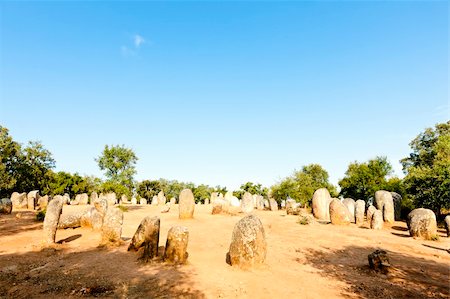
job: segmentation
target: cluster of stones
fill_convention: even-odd
[[[56,195],[49,203],[47,207],[43,225],[44,239],[44,243],[48,245],[55,243],[56,230],[60,229],[80,227],[90,227],[95,230],[101,230],[102,243],[115,243],[121,240],[123,217],[123,212],[118,208],[113,206],[109,206],[108,202],[105,198],[96,200],[93,204],[94,206],[90,207],[83,211],[65,214],[63,211],[65,200],[64,196]]]
[[[241,200],[240,200],[230,191],[225,194],[225,196],[221,193],[213,192],[209,201],[212,205],[212,214],[222,214],[237,215],[241,213],[248,214],[252,213],[255,209],[258,210],[267,210],[276,211],[279,209],[278,204],[269,194],[269,199],[265,199],[263,196],[255,194],[253,195],[248,192],[244,193]]]
[[[319,220],[330,222],[337,225],[344,225],[354,223],[359,226],[363,225],[365,218],[369,224],[370,228],[377,230],[383,229],[384,223],[393,224],[395,220],[400,220],[401,204],[402,197],[397,193],[380,190],[375,192],[374,201],[375,206],[371,205],[366,209],[366,203],[362,200],[355,201],[349,197],[341,200],[331,197],[327,189],[323,188],[315,191],[312,201],[313,216]],[[412,211],[408,216],[407,223],[410,235],[415,238],[432,239],[436,237],[437,233],[437,229],[436,218],[434,212],[428,209],[419,208]],[[293,201],[286,201],[286,209],[288,214],[296,214],[299,209],[297,204]],[[447,235],[450,236],[450,216],[446,216],[446,223]]]
[[[142,254],[141,259],[147,262],[156,260],[159,256],[159,245],[160,225],[160,221],[159,217],[152,217],[146,216],[141,222],[136,231],[128,248],[128,250],[138,251],[142,248]],[[173,226],[168,232],[166,244],[162,258],[166,262],[176,264],[185,264],[188,257],[187,248],[189,236],[189,233],[187,228],[183,226]]]

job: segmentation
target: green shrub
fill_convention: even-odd
[[[121,205],[119,205],[118,208],[123,212],[128,212],[128,207]]]
[[[41,222],[44,221],[46,213],[46,210],[43,210],[39,211],[36,215],[36,220]]]

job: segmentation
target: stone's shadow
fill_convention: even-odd
[[[228,252],[227,252],[225,257],[225,261],[228,265],[232,266],[231,261],[230,253]]]
[[[126,246],[111,248],[92,248],[88,250],[75,252],[64,245],[57,245],[38,251],[27,252],[22,254],[0,254],[0,298],[20,298],[47,297],[51,298],[84,297],[133,298],[206,298],[205,294],[196,288],[192,277],[196,275],[191,266],[173,266],[162,263],[141,263],[136,261],[136,255],[126,251]]]
[[[43,222],[36,221],[36,216],[37,212],[29,210],[15,210],[10,214],[6,215],[2,214],[0,217],[0,231],[2,236],[15,235],[24,232],[38,230],[42,230]],[[20,218],[16,217],[20,213]]]
[[[404,232],[408,231],[408,228],[397,226],[392,226],[391,228],[395,230],[402,231],[406,231]]]
[[[422,244],[423,246],[438,250],[445,251],[449,253],[450,255],[450,249],[447,249],[433,246],[426,244]]]
[[[131,211],[143,209],[145,205],[122,205],[127,208],[128,211]]]
[[[404,234],[391,232],[391,234],[397,236],[405,238],[409,238],[411,236],[408,234]]]
[[[67,243],[68,243],[77,239],[81,237],[83,235],[79,234],[78,234],[71,236],[61,240],[57,241],[56,243],[60,244]]]
[[[343,297],[351,298],[355,295],[360,298],[450,298],[448,281],[450,273],[449,265],[445,261],[441,263],[397,252],[388,251],[388,255],[390,260],[391,268],[387,275],[375,271],[369,268],[368,263],[368,255],[379,248],[348,246],[338,250],[315,250],[313,249],[296,251],[299,256],[295,260],[300,263],[307,264],[319,270],[322,276],[328,277],[342,281],[348,286],[342,294]]]

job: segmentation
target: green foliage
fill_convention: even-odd
[[[118,205],[118,208],[123,212],[128,212],[128,210],[129,210],[127,206],[122,205]]]
[[[272,197],[278,202],[289,197],[305,205],[309,205],[311,201],[313,193],[320,188],[327,188],[334,197],[337,193],[335,186],[328,182],[329,177],[328,172],[323,167],[318,164],[310,164],[302,167],[302,170],[294,172],[291,176],[284,179],[277,184],[271,187]]]
[[[36,215],[36,220],[41,222],[44,221],[46,213],[46,210],[43,210],[39,211]]]
[[[406,190],[414,203],[416,207],[423,207],[431,209],[438,215],[441,215],[442,209],[450,209],[450,120],[449,122],[436,125],[434,129],[429,128],[415,138],[410,144],[413,151],[407,158],[401,160],[406,177],[404,179]]]
[[[233,190],[233,195],[240,199],[242,199],[243,194],[246,192],[253,194],[261,195],[267,198],[268,194],[268,188],[264,187],[263,188],[261,184],[256,184],[252,182],[248,182],[240,186],[240,190],[234,191]]]
[[[150,200],[162,190],[162,187],[160,182],[155,180],[151,181],[149,180],[145,180],[137,184],[136,193],[142,198],[146,198],[144,199]]]
[[[73,198],[76,194],[85,193],[91,194],[94,191],[100,191],[101,180],[98,178],[86,176],[81,177],[78,173],[72,174],[63,171],[55,173],[53,171],[50,176],[47,188],[44,191],[44,193],[54,196],[54,195],[67,193]]]
[[[360,199],[367,201],[376,191],[380,190],[395,191],[403,196],[405,195],[400,178],[395,177],[390,179],[386,178],[392,173],[392,165],[388,162],[386,157],[377,157],[364,163],[354,162],[349,165],[344,178],[339,181],[341,189],[340,195],[344,197],[349,197],[355,199]]]
[[[0,197],[5,197],[9,195],[16,185],[19,174],[17,170],[20,168],[22,157],[21,148],[19,144],[12,139],[7,128],[0,126],[0,193]]]
[[[138,159],[133,150],[120,145],[112,146],[106,145],[101,155],[96,160],[101,170],[105,171],[105,174],[108,179],[101,187],[103,191],[110,191],[114,192],[119,196],[125,194],[130,197],[134,186],[133,177],[136,174],[135,165]]]

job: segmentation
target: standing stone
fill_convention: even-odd
[[[330,221],[329,208],[330,203],[331,201],[331,197],[329,192],[326,188],[322,188],[317,190],[316,190],[313,195],[312,202],[312,206],[313,214],[317,219],[322,220]]]
[[[27,195],[24,191],[24,193],[13,192],[11,196],[11,201],[14,209],[23,209],[27,208],[28,204],[27,199]]]
[[[347,208],[350,214],[351,218],[351,222],[355,222],[355,201],[351,198],[345,198],[342,202]]]
[[[102,228],[104,219],[105,216],[108,208],[108,204],[106,200],[107,199],[96,199],[98,200],[93,203],[96,212],[92,212],[91,218],[92,224],[92,228],[98,230]]]
[[[160,212],[163,213],[168,213],[170,210],[170,203],[167,203],[161,210]]]
[[[233,193],[232,191],[228,191],[227,193],[226,191],[226,195],[225,193],[224,199],[229,201],[230,203],[231,201],[232,196],[233,198]]]
[[[43,228],[43,240],[46,245],[50,245],[55,243],[56,232],[59,220],[62,212],[63,200],[62,196],[55,196],[50,202],[47,207],[46,214],[44,219]]]
[[[370,225],[372,218],[373,214],[377,209],[372,205],[370,205],[367,210],[367,213],[366,218],[369,224]]]
[[[256,208],[259,210],[264,210],[264,197],[260,195],[258,195],[256,199]],[[269,204],[270,206],[270,201]]]
[[[101,230],[103,223],[103,217],[105,216],[94,207],[90,206],[85,212],[80,215],[80,218],[79,223],[81,227],[89,227],[95,230]]]
[[[79,205],[80,199],[80,194],[77,194],[74,199],[74,200],[70,202],[70,205]]]
[[[365,211],[365,202],[362,200],[357,200],[355,204],[355,221],[356,225],[360,226],[364,223]]]
[[[428,209],[420,208],[415,209],[408,214],[407,220],[407,224],[409,231],[410,235],[415,238],[422,238],[428,240],[430,240],[437,236],[437,226],[436,217],[433,211]]]
[[[134,205],[138,204],[137,203],[137,200],[134,196],[131,200],[131,204]]]
[[[287,215],[298,215],[300,211],[300,204],[295,201],[294,199],[290,198],[286,200],[286,209]]]
[[[63,204],[66,205],[70,204],[70,197],[68,193],[65,193],[63,196]]]
[[[212,192],[210,198],[211,205],[218,197],[218,192]]]
[[[392,196],[394,205],[395,221],[397,221],[401,220],[402,199],[402,196],[399,194],[395,192],[390,192]]]
[[[383,227],[383,215],[381,211],[380,210],[376,210],[373,214],[371,219],[370,221],[370,225],[371,229],[381,230]]]
[[[95,191],[93,191],[90,196],[90,203],[92,204],[97,201],[99,197],[97,192]]]
[[[378,210],[382,211],[383,215],[384,221],[389,223],[393,223],[395,219],[394,205],[392,195],[390,192],[384,190],[380,190],[375,192],[375,206],[376,206]]]
[[[30,210],[35,210],[38,198],[39,198],[39,191],[37,190],[33,190],[35,191],[30,191],[27,195],[27,208]]]
[[[155,194],[155,196],[153,196],[151,201],[151,205],[158,205],[158,198]]]
[[[241,204],[241,208],[242,212],[246,213],[250,213],[253,211],[254,207],[253,203],[254,203],[252,195],[248,192],[245,192],[242,198]]]
[[[187,250],[189,234],[187,227],[179,226],[173,226],[169,231],[167,236],[167,240],[164,254],[163,259],[167,262],[177,264],[182,264],[186,263],[188,256]],[[182,197],[180,193],[180,202],[182,202]],[[188,188],[184,190],[189,190]]]
[[[282,200],[281,203],[281,208],[284,209],[286,208],[286,200]]]
[[[276,199],[270,198],[269,199],[269,203],[271,211],[278,211],[278,203],[274,200]]]
[[[79,205],[87,205],[89,202],[89,197],[87,193],[82,193],[81,195],[80,193],[79,201]]]
[[[329,208],[330,210],[329,215],[330,213],[330,219],[332,224],[339,225],[345,225],[350,223],[351,221],[351,215],[346,206],[338,199],[333,199],[330,204]]]
[[[106,194],[106,198],[108,202],[108,206],[115,206],[113,205],[117,204],[117,198],[115,193],[113,192],[111,192]]]
[[[111,242],[112,243],[120,241],[122,231],[123,217],[123,212],[119,208],[111,206],[107,208],[106,214],[103,221],[102,232],[102,243],[107,243]]]
[[[265,260],[267,251],[267,246],[264,228],[259,218],[254,215],[248,215],[240,220],[235,226],[232,234],[232,238],[228,255],[227,256],[227,261],[233,266],[237,266],[244,269],[249,268],[255,265],[263,264]]]
[[[47,195],[39,197],[38,202],[37,200],[37,205],[39,210],[45,210],[47,207],[49,201],[49,197],[50,196]]]
[[[154,258],[158,257],[158,252],[160,229],[160,221],[159,217],[154,217],[146,216],[141,222],[136,231],[128,248],[128,251],[132,250],[136,251],[140,249],[138,248],[144,247],[142,258],[147,261]]]
[[[122,194],[120,201],[122,203],[128,203],[128,197],[124,194]]]
[[[158,194],[157,196],[158,200],[158,204],[161,205],[165,205],[167,200],[166,199],[166,198],[163,191],[161,190]]]
[[[232,196],[228,198],[228,200],[226,199],[229,203],[231,207],[241,207],[241,202],[236,196]]]
[[[207,198],[205,199],[204,200],[205,205],[209,205],[209,199]]]
[[[177,204],[176,203],[176,198],[174,197],[173,196],[170,200],[170,204],[173,205]]]
[[[448,237],[450,237],[450,215],[447,215],[444,220],[446,230],[447,236]]]
[[[8,198],[2,198],[0,201],[0,214],[11,214],[12,210],[12,205],[13,207],[11,200]]]
[[[212,215],[224,213],[228,213],[230,208],[230,206],[229,202],[223,199],[221,199],[217,198],[212,204]]]
[[[145,198],[141,197],[140,200],[139,204],[140,202],[140,205],[147,205],[147,200]]]
[[[193,218],[194,211],[195,207],[195,203],[194,196],[191,190],[189,189],[186,189],[182,190],[179,196],[179,219],[189,219]]]

